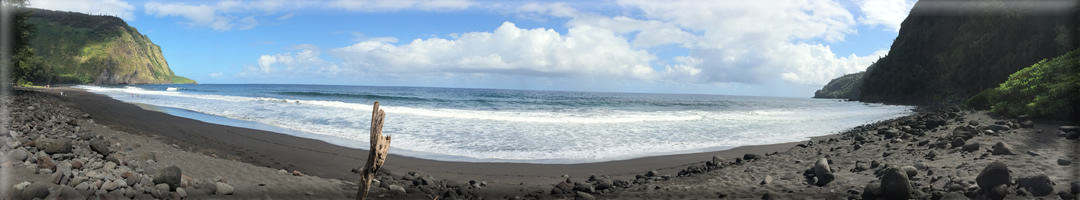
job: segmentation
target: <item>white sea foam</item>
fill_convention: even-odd
[[[708,111],[698,110],[664,111],[591,110],[571,112],[503,110],[477,110],[404,106],[381,106],[388,113],[384,133],[395,137],[392,147],[408,155],[434,159],[481,162],[525,162],[558,163],[592,162],[648,156],[709,150],[739,146],[799,141],[811,137],[834,133],[865,123],[902,116],[910,113],[910,107],[870,105],[856,103],[821,101],[819,106]],[[114,88],[91,86],[77,86],[92,92],[107,95],[118,100],[184,109],[202,113],[256,122],[316,134],[351,140],[366,145],[368,138],[367,132],[371,111],[371,104],[323,100],[286,99],[187,93],[183,91],[149,90],[136,87]]]

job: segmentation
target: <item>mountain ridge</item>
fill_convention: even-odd
[[[44,62],[42,67],[45,73],[44,82],[49,83],[74,84],[90,83],[99,84],[152,84],[193,83],[197,82],[174,74],[164,57],[160,47],[152,42],[146,35],[140,34],[136,28],[130,26],[122,19],[112,16],[99,16],[73,12],[58,11],[30,8],[25,8],[32,12],[27,21],[34,26],[34,33],[30,45]]]

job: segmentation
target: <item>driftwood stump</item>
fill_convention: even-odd
[[[371,182],[374,178],[378,169],[383,165],[388,154],[388,150],[391,139],[390,136],[383,136],[381,132],[385,116],[385,112],[379,108],[379,102],[375,100],[372,116],[370,135],[370,148],[367,162],[363,167],[363,173],[359,182],[360,186],[358,193],[357,199],[365,199],[369,191]]]

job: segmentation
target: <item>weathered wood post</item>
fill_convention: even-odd
[[[366,163],[363,167],[363,173],[360,180],[360,187],[358,191],[357,199],[365,199],[369,191],[371,182],[375,178],[376,172],[383,165],[388,154],[388,150],[391,139],[390,136],[383,136],[381,132],[385,116],[385,112],[379,108],[379,102],[375,100],[373,108],[370,135],[371,134],[369,155]]]

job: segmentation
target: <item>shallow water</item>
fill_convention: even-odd
[[[367,148],[372,102],[378,100],[387,114],[384,134],[393,136],[391,151],[403,155],[437,160],[481,162],[578,163],[628,159],[649,156],[721,150],[739,146],[792,142],[839,132],[862,124],[904,116],[911,113],[911,107],[816,99],[677,94],[605,93],[482,89],[299,85],[227,85],[203,84],[197,85],[77,86],[92,92],[106,95],[121,101],[158,106],[166,113],[213,123],[265,130],[327,141],[332,144],[356,148]]]

